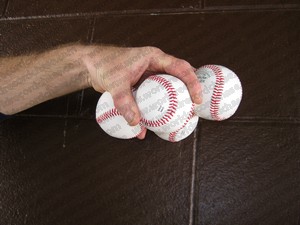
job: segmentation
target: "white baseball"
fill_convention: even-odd
[[[181,128],[183,124],[187,119],[189,117],[189,113],[194,106],[186,86],[181,80],[173,76],[165,74],[158,75],[154,75],[149,77],[139,86],[137,90],[136,97],[137,104],[141,113],[142,120],[141,120],[145,127],[152,131],[157,132],[174,132]]]
[[[196,72],[198,78],[202,86],[202,103],[195,106],[195,112],[199,117],[210,120],[215,120],[219,121],[227,119],[233,115],[236,111],[240,104],[242,97],[242,88],[241,83],[239,79],[235,73],[229,69],[223,66],[217,65],[206,65],[199,68]]]
[[[97,104],[96,111],[96,120],[97,122],[104,131],[109,135],[116,138],[124,139],[128,139],[133,138],[140,134],[145,128],[140,124],[133,126],[128,125],[127,121],[125,119],[114,106],[113,99],[110,93],[108,92],[104,92],[101,96]]]
[[[198,123],[199,117],[193,114],[184,124],[181,128],[174,132],[156,133],[157,136],[165,140],[172,142],[177,142],[182,140],[188,137],[195,129],[196,128]]]

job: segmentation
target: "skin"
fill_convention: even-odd
[[[197,104],[201,104],[201,88],[195,73],[195,69],[186,61],[167,54],[155,47],[141,47],[131,48],[97,45],[82,45],[77,43],[58,47],[58,48],[44,52],[21,56],[0,58],[0,112],[10,115],[14,114],[51,99],[85,88],[92,87],[97,91],[102,93],[106,91],[110,92],[113,97],[115,106],[131,126],[138,124],[141,118],[140,113],[131,92],[132,87],[137,84],[145,73],[166,73],[178,77],[186,84],[192,99]],[[141,139],[145,138],[146,130],[137,137]]]

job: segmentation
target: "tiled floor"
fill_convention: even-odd
[[[300,155],[299,150],[300,114],[299,110],[300,36],[300,0],[229,1],[212,0],[202,1],[191,0],[135,1],[57,1],[35,0],[26,1],[14,0],[0,1],[0,43],[0,56],[9,56],[44,50],[62,44],[76,41],[96,43],[106,43],[130,46],[154,45],[169,53],[187,60],[197,67],[209,63],[225,65],[235,71],[240,77],[244,90],[241,106],[233,118],[223,122],[200,121],[196,131],[187,139],[176,144],[165,142],[149,132],[144,141],[133,140],[125,141],[114,139],[103,133],[94,119],[95,107],[100,95],[91,89],[77,92],[42,104],[0,123],[0,224],[61,224],[149,225],[158,224],[170,225],[227,224],[300,224]]]

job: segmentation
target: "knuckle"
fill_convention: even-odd
[[[126,98],[130,96],[131,93],[129,91],[125,90],[119,90],[119,91],[113,94],[113,98],[117,101],[118,104],[122,104],[122,103]]]
[[[198,79],[192,79],[188,84],[189,87],[192,88],[199,88],[200,87],[200,83],[199,83]]]
[[[163,51],[157,47],[151,46],[146,46],[148,47],[144,47],[149,51],[152,52],[153,55],[158,55],[163,54]]]
[[[184,69],[190,69],[191,67],[190,63],[182,59],[178,59],[178,65],[182,67]]]

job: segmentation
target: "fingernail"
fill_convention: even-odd
[[[124,117],[126,121],[130,124],[131,124],[134,119],[135,114],[132,110],[128,110],[130,111],[127,111]]]

